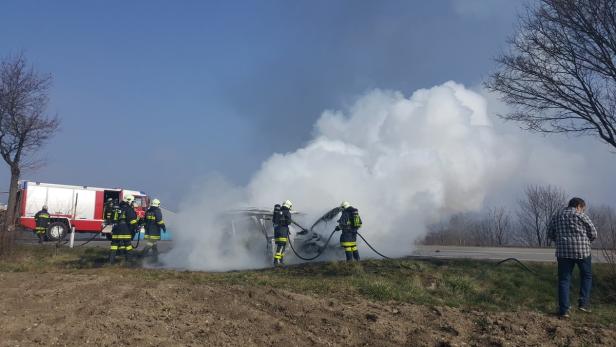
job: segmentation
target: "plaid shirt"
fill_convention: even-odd
[[[581,259],[591,256],[591,247],[590,243],[597,238],[597,230],[588,216],[582,212],[577,212],[575,208],[567,207],[552,217],[548,231],[548,239],[556,241],[556,258]]]

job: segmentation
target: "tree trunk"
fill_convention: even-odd
[[[10,182],[9,197],[7,205],[7,209],[3,223],[3,224],[0,228],[0,257],[9,254],[13,251],[15,243],[15,221],[17,209],[17,202],[18,182],[20,175],[20,168],[18,167],[11,167],[11,177]]]
[[[18,209],[17,203],[18,181],[20,177],[20,169],[17,165],[12,167],[11,168],[11,176],[10,181],[9,196],[7,206],[7,213],[6,218],[5,231],[13,231],[14,229],[15,221]]]

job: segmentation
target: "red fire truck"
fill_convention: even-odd
[[[31,229],[35,228],[34,216],[44,205],[48,205],[48,211],[51,216],[50,224],[46,236],[48,240],[59,240],[64,238],[69,231],[74,227],[76,232],[105,233],[109,236],[110,228],[103,229],[103,212],[105,201],[110,198],[119,202],[128,194],[135,196],[135,209],[141,218],[149,205],[149,197],[144,193],[139,191],[116,188],[101,188],[86,186],[79,186],[55,184],[26,181],[20,181],[18,194],[19,210],[19,221],[21,226]]]

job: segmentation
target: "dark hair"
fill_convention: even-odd
[[[568,206],[569,207],[577,208],[578,207],[585,207],[586,205],[585,201],[582,199],[578,197],[574,197],[569,201]]]

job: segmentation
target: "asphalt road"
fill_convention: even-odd
[[[442,258],[457,258],[480,259],[500,260],[508,258],[515,258],[521,261],[540,262],[556,262],[555,251],[553,248],[524,248],[502,247],[477,247],[455,246],[433,246],[419,245],[412,255],[419,256]],[[593,250],[593,262],[606,262],[600,250]]]
[[[410,255],[415,256],[439,258],[462,259],[475,259],[498,260],[509,258],[515,258],[521,261],[538,262],[556,262],[554,249],[548,248],[524,248],[502,247],[481,247],[417,245],[415,250]],[[97,247],[109,247],[109,241],[102,237],[98,236],[92,239],[93,234],[77,234],[74,246]],[[38,241],[32,232],[20,232],[17,239],[21,243],[36,244]],[[161,253],[169,251],[173,245],[173,241],[158,241],[158,247]],[[606,262],[600,250],[593,250],[593,262]],[[143,249],[146,243],[142,240],[139,245],[138,249]],[[67,248],[68,244],[63,246]],[[132,244],[136,244],[135,240]]]

